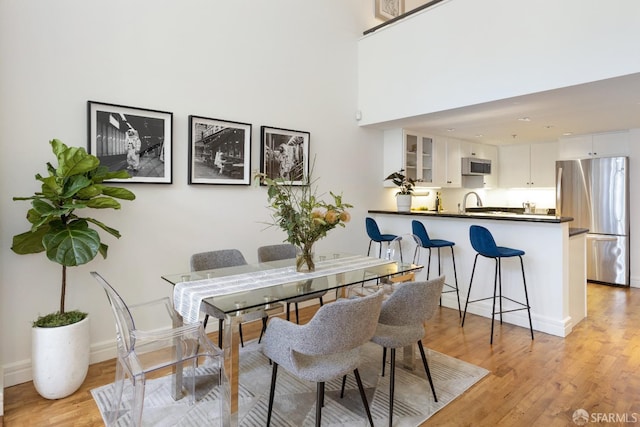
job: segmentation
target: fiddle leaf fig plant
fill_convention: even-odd
[[[99,252],[106,259],[108,246],[102,242],[96,227],[117,238],[121,233],[96,219],[86,216],[82,217],[77,213],[85,208],[104,209],[121,209],[121,204],[117,199],[134,200],[136,195],[124,188],[104,185],[108,180],[131,178],[126,171],[109,171],[108,167],[101,165],[97,157],[87,153],[85,149],[80,147],[69,147],[56,138],[49,142],[57,160],[57,166],[47,163],[47,176],[36,174],[34,178],[42,183],[40,191],[29,197],[14,197],[13,200],[31,200],[31,206],[26,217],[31,226],[30,230],[14,236],[11,249],[18,254],[31,254],[45,252],[48,259],[62,266],[61,294],[59,312],[38,318],[34,326],[54,327],[77,322],[85,318],[87,313],[75,311],[65,312],[66,278],[66,268],[85,264],[94,259]]]

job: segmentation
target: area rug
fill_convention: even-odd
[[[396,375],[394,409],[394,425],[411,427],[419,425],[449,403],[458,397],[488,374],[487,370],[429,349],[425,349],[438,400],[434,400],[417,350],[415,368],[412,372],[402,368],[402,351],[398,350],[396,358]],[[176,402],[170,398],[170,377],[147,381],[143,419],[143,426],[204,426],[219,425],[220,415],[220,390],[216,383],[217,373],[199,368],[196,377],[196,405],[190,406],[186,397]],[[240,365],[239,410],[238,418],[241,427],[265,426],[272,368],[255,340],[241,348]],[[316,384],[296,379],[283,369],[279,369],[271,425],[275,427],[314,426],[315,420]],[[322,426],[355,426],[368,424],[354,376],[348,375],[344,398],[340,398],[341,378],[325,384],[325,404],[322,410]],[[389,385],[388,365],[384,378],[381,374],[382,347],[369,342],[362,351],[362,362],[359,369],[375,425],[388,425]],[[92,395],[105,421],[108,415],[113,383],[91,390]],[[117,426],[130,425],[130,401],[132,388],[127,384]]]

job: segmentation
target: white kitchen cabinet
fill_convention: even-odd
[[[542,143],[538,144],[516,144],[499,147],[499,179],[500,187],[505,188],[536,188],[553,187],[555,182],[555,162],[557,158],[557,143]]]
[[[513,144],[499,147],[499,185],[503,188],[523,188],[529,186],[530,176],[529,164],[530,150],[529,145],[525,144]]]
[[[555,187],[555,163],[558,158],[558,145],[555,141],[551,143],[546,143],[530,144],[530,186],[534,188]]]
[[[461,153],[461,157],[470,157],[483,158],[483,144],[474,142],[467,141],[463,141],[460,149]]]
[[[415,180],[418,186],[423,185],[433,185],[433,164],[434,142],[432,137],[400,129],[393,129],[384,131],[384,178],[394,172],[404,169],[404,173],[407,177]],[[389,181],[384,185],[389,185]]]
[[[629,155],[629,135],[628,131],[618,131],[616,132],[611,132],[595,134],[580,135],[568,137],[564,137],[559,140],[559,159],[565,160],[596,157],[624,156]]]
[[[480,144],[479,151],[482,155],[478,158],[490,159],[492,163],[492,173],[488,175],[483,175],[485,188],[498,188],[499,166],[500,162],[499,159],[498,150],[497,146],[485,144]]]
[[[434,185],[445,188],[460,188],[462,184],[461,169],[461,155],[460,153],[461,141],[453,138],[435,137],[434,160],[433,169],[434,167]]]

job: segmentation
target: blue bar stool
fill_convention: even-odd
[[[368,236],[370,239],[368,251],[367,256],[371,255],[370,254],[371,246],[373,242],[379,243],[379,253],[378,257],[381,258],[382,256],[382,243],[386,241],[387,245],[399,236],[392,234],[382,234],[380,231],[376,221],[370,217],[366,217],[366,229]]]
[[[493,298],[491,335],[490,344],[493,342],[494,322],[495,314],[500,314],[500,322],[502,325],[502,314],[504,313],[522,310],[527,310],[529,321],[532,341],[534,337],[524,270],[524,266],[522,256],[526,253],[521,250],[497,246],[493,237],[489,230],[481,226],[473,225],[470,228],[470,241],[472,246],[477,253],[475,257],[465,307],[464,313],[461,326],[464,326],[467,309],[468,304]],[[509,298],[502,295],[501,264],[501,258],[517,257],[516,256],[520,258],[526,304]],[[490,297],[469,301],[476,264],[479,255],[487,258],[491,258],[495,259],[494,290],[493,297]],[[503,310],[502,299],[508,300],[522,307],[507,310]],[[499,311],[496,312],[496,295],[499,299]]]
[[[442,293],[448,293],[455,292],[457,298],[459,314],[459,317],[462,317],[462,313],[460,300],[455,259],[453,247],[455,243],[450,241],[438,239],[431,239],[428,234],[426,229],[423,223],[417,220],[412,220],[412,231],[413,235],[417,236],[421,242],[422,247],[428,249],[427,280],[429,280],[431,259],[431,249],[436,247],[438,255],[438,276],[442,276],[441,269],[441,259],[440,248],[447,247],[451,248],[451,253],[453,266],[455,286],[445,283],[447,290],[443,290]]]

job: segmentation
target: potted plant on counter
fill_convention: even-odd
[[[77,310],[67,311],[65,305],[67,268],[84,264],[94,259],[99,252],[106,259],[108,246],[101,242],[100,236],[91,224],[119,239],[120,233],[94,218],[78,216],[78,211],[85,208],[106,209],[120,209],[121,205],[116,199],[135,200],[135,195],[127,189],[103,185],[109,179],[125,179],[130,177],[126,171],[110,172],[106,166],[101,166],[98,158],[87,153],[84,148],[68,147],[59,140],[53,139],[50,144],[58,162],[57,166],[47,163],[47,176],[35,175],[36,180],[41,182],[41,190],[29,197],[14,197],[13,200],[31,200],[31,207],[27,213],[27,219],[31,225],[31,229],[13,237],[12,250],[18,254],[32,254],[44,252],[49,260],[62,266],[60,303],[58,311],[38,318],[32,325],[32,359],[33,381],[38,393],[46,398],[53,399],[65,397],[76,391],[85,379],[89,363],[89,319],[86,313]]]
[[[416,181],[403,175],[404,169],[402,169],[391,174],[384,180],[391,180],[395,185],[399,187],[399,190],[396,194],[397,210],[400,212],[409,212],[411,209],[413,189]]]

